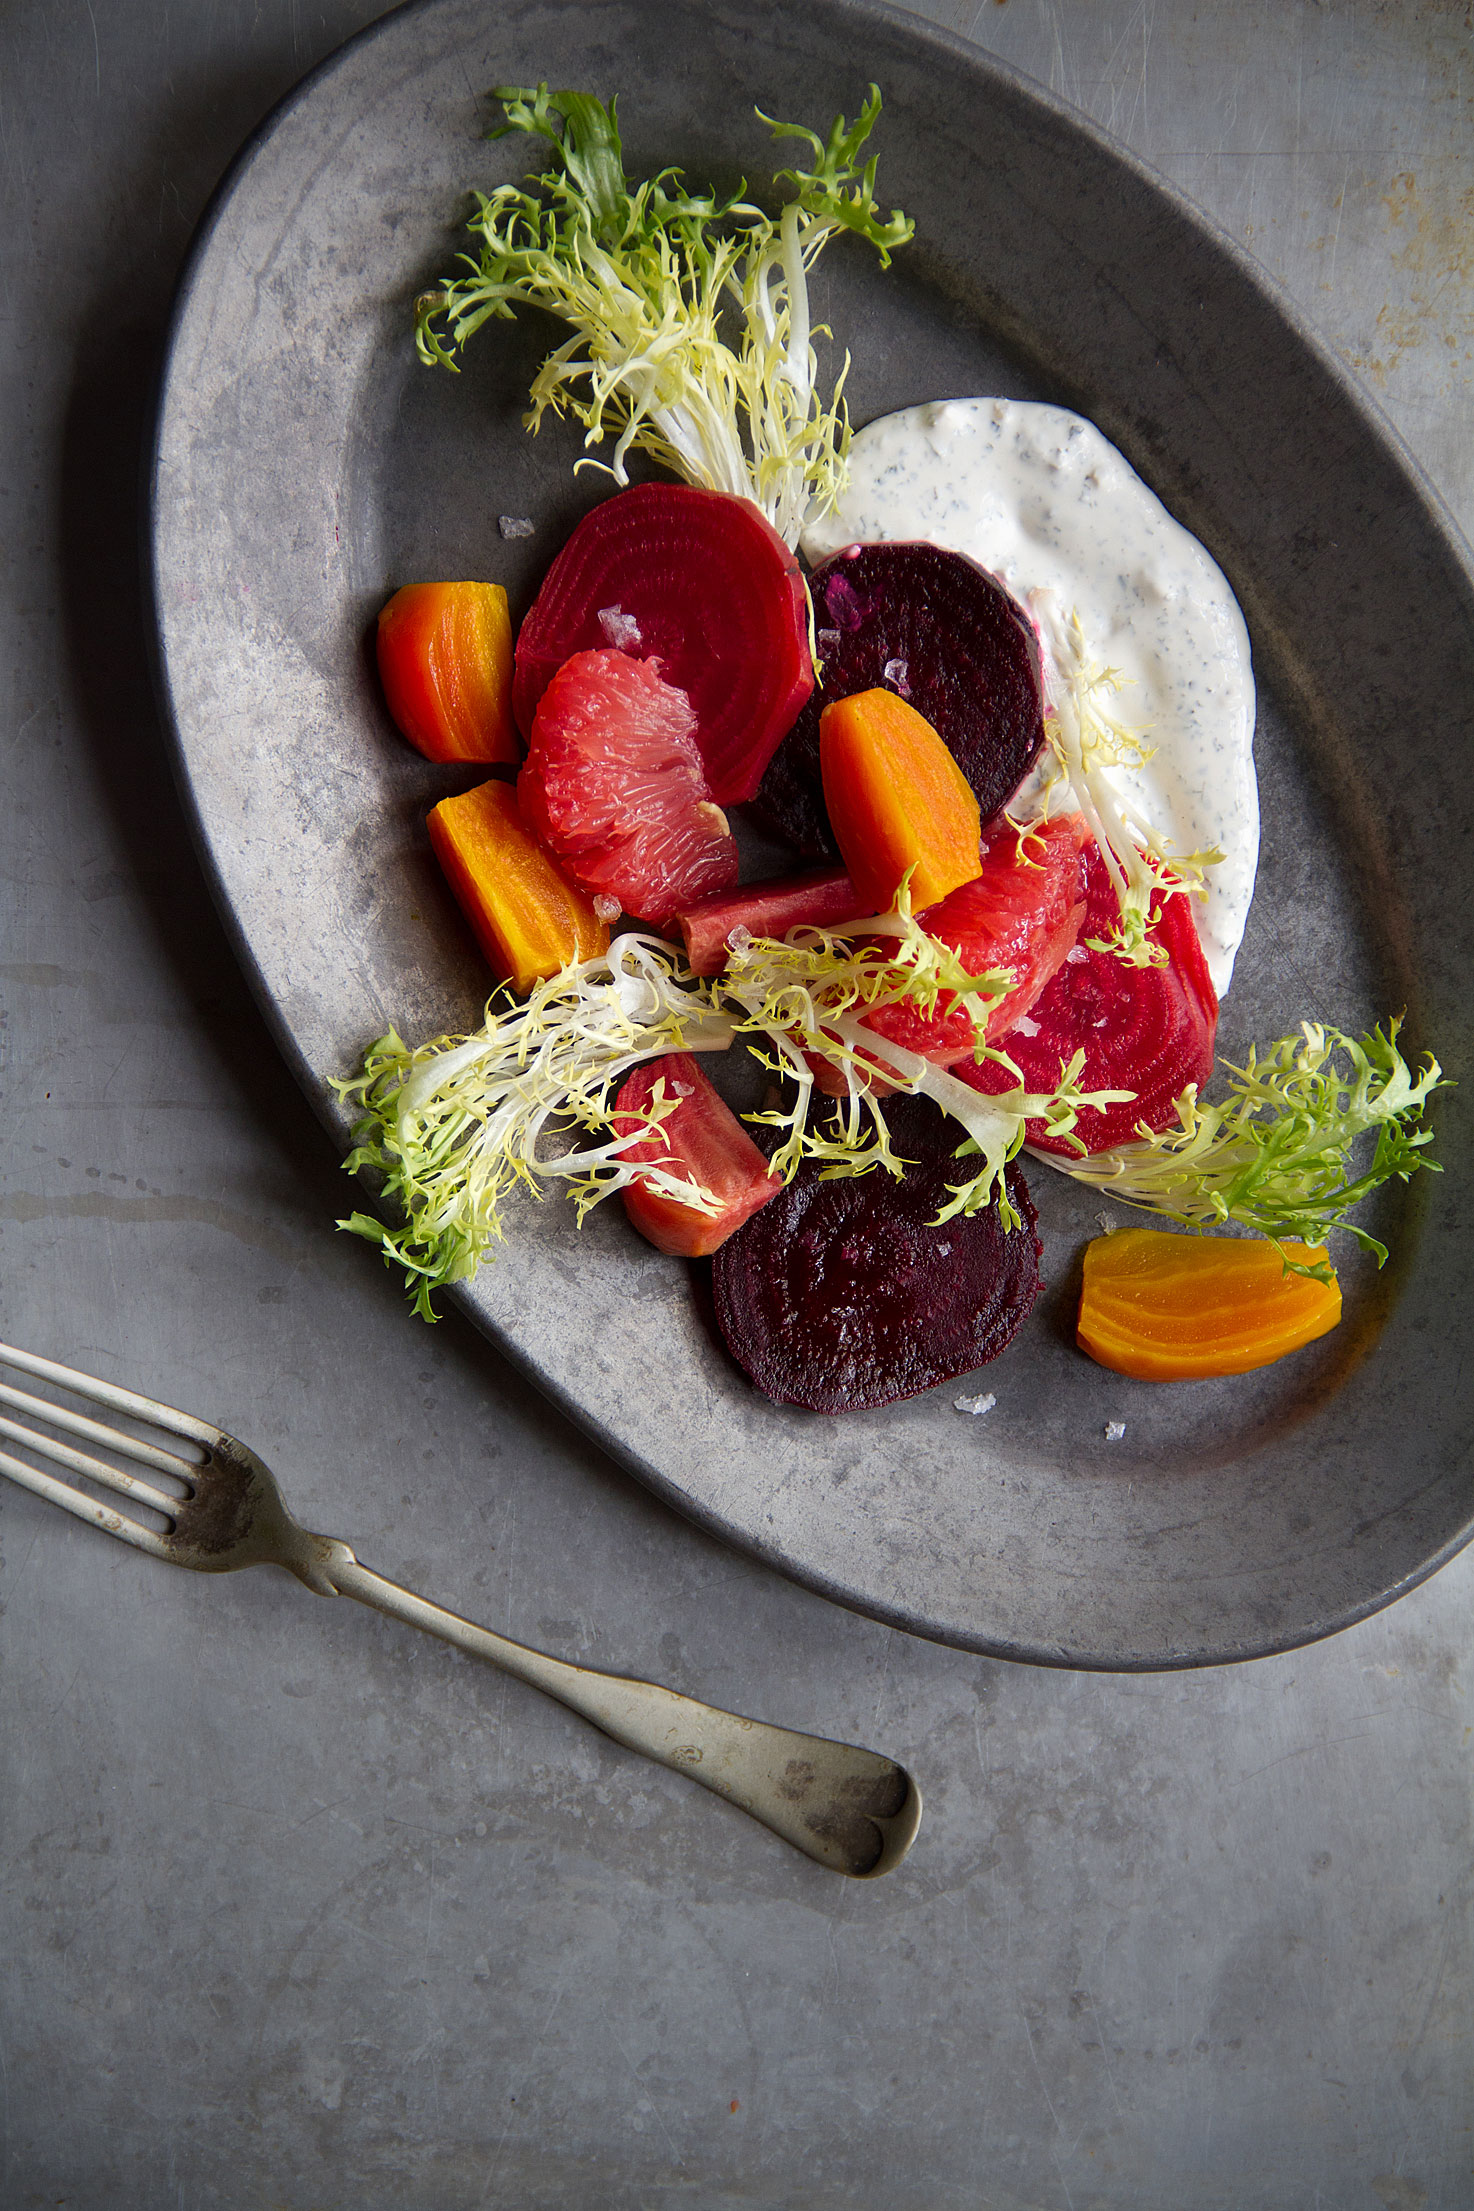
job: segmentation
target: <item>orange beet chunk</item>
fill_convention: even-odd
[[[511,763],[520,758],[521,746],[511,709],[513,647],[506,592],[499,586],[473,582],[411,584],[399,590],[380,613],[377,634],[377,662],[390,711],[401,733],[429,759],[440,762]]]
[[[607,951],[610,933],[587,895],[567,878],[525,823],[512,785],[493,779],[464,794],[444,800],[428,816],[429,835],[442,868],[486,956],[499,977],[521,992],[572,963]]]
[[[701,1212],[664,1193],[643,1177],[621,1192],[630,1222],[658,1249],[673,1256],[700,1257],[712,1254],[737,1227],[779,1192],[782,1183],[770,1173],[768,1161],[721,1098],[691,1054],[670,1054],[635,1068],[622,1085],[616,1101],[615,1126],[620,1136],[639,1126],[654,1102],[676,1101],[654,1131],[620,1155],[627,1162],[651,1166],[705,1190],[718,1203],[716,1214]]]
[[[1077,1341],[1100,1365],[1137,1378],[1170,1381],[1248,1372],[1269,1364],[1331,1330],[1342,1316],[1340,1286],[1284,1271],[1280,1247],[1271,1241],[1203,1237],[1132,1228],[1095,1240],[1086,1249]],[[1284,1252],[1298,1262],[1316,1266],[1326,1260],[1325,1248],[1286,1243]]]
[[[943,899],[979,873],[981,825],[979,803],[948,748],[925,718],[894,692],[878,687],[826,706],[820,721],[820,760],[825,803],[844,862],[867,911],[884,912],[893,905],[904,875],[911,869],[910,899],[914,913]]]

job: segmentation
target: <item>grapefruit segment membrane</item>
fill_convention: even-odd
[[[712,799],[695,740],[695,718],[686,695],[645,663],[613,648],[576,653],[554,676],[539,702],[516,791],[526,816],[572,876],[593,896],[617,901],[622,910],[661,928],[684,906],[737,882],[738,852],[725,815]]]

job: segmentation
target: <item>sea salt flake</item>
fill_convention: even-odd
[[[1107,1422],[1104,1429],[1105,1440],[1113,1442],[1121,1440],[1125,1433],[1125,1422],[1113,1420]]]
[[[609,646],[622,651],[637,650],[642,641],[638,620],[617,605],[598,609],[597,617],[601,630]]]
[[[608,923],[618,919],[623,910],[620,899],[609,894],[601,892],[596,894],[593,901],[595,913],[601,921]]]
[[[909,682],[909,672],[907,659],[902,658],[892,658],[885,662],[883,672],[884,681],[892,687],[898,696],[905,700],[909,700],[911,693]]]
[[[960,1413],[976,1416],[986,1414],[996,1406],[997,1400],[993,1392],[975,1395],[961,1395],[954,1400],[954,1410]]]
[[[529,537],[535,533],[535,524],[531,518],[502,515],[498,519],[498,526],[500,534],[504,540],[518,539]]]

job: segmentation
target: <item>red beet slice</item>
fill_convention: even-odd
[[[671,1054],[637,1067],[626,1078],[616,1099],[615,1128],[623,1136],[652,1106],[657,1085],[664,1084],[663,1099],[676,1101],[655,1132],[621,1154],[626,1163],[653,1166],[702,1188],[719,1201],[721,1209],[715,1216],[697,1212],[642,1180],[626,1186],[621,1194],[630,1223],[661,1252],[690,1258],[712,1255],[737,1227],[778,1193],[780,1185],[771,1178],[768,1160],[717,1092],[692,1054]]]
[[[819,719],[824,707],[837,699],[886,685],[908,700],[942,736],[978,798],[984,825],[1004,805],[1038,755],[1044,740],[1040,649],[1034,628],[1024,611],[992,576],[963,555],[925,543],[870,543],[848,548],[815,571],[811,581],[823,677],[769,766],[754,806],[765,823],[805,853],[820,855],[835,851],[823,800],[819,758]]]
[[[902,1098],[887,1110],[898,1154],[915,1161],[899,1183],[881,1172],[853,1179],[823,1180],[817,1164],[806,1165],[780,1195],[727,1239],[712,1262],[717,1323],[733,1356],[759,1390],[775,1401],[826,1413],[880,1407],[956,1378],[997,1356],[1014,1337],[1038,1296],[1040,1243],[1034,1209],[1016,1164],[1006,1169],[1008,1190],[1023,1225],[1005,1231],[996,1205],[938,1227],[930,1224],[968,1168],[952,1156],[963,1133],[927,1099]]]
[[[684,692],[662,680],[652,666],[614,650],[578,653],[556,674],[539,703],[516,793],[528,822],[586,891],[616,897],[625,911],[659,927],[680,907],[736,883],[739,856],[724,813],[712,802],[694,737],[694,718]]]
[[[1140,1121],[1157,1131],[1175,1123],[1177,1098],[1189,1083],[1205,1084],[1213,1070],[1218,1005],[1186,892],[1173,894],[1154,905],[1153,939],[1168,949],[1167,965],[1135,968],[1112,954],[1089,950],[1086,939],[1104,937],[1118,920],[1117,902],[1104,861],[1093,843],[1085,854],[1086,913],[1079,940],[1022,1022],[992,1040],[1016,1062],[1028,1089],[1045,1091],[1057,1081],[1061,1065],[1083,1046],[1086,1057],[1080,1080],[1082,1088],[1132,1088],[1138,1093],[1133,1102],[1081,1112],[1075,1133],[1091,1153],[1131,1140]],[[980,1065],[963,1060],[951,1072],[988,1094],[1013,1087],[1011,1075],[991,1061]],[[1028,1140],[1040,1149],[1068,1155],[1072,1146],[1031,1122]]]
[[[575,653],[612,645],[656,664],[664,678],[687,693],[696,719],[696,734],[712,796],[721,804],[752,797],[774,750],[813,688],[806,593],[795,556],[752,503],[686,485],[651,483],[628,487],[594,509],[576,528],[554,562],[517,638],[513,695],[514,717],[527,736],[537,704],[556,671]]]
[[[705,976],[721,973],[728,963],[728,939],[733,928],[744,927],[751,937],[781,938],[797,926],[828,927],[856,919],[863,911],[857,890],[842,866],[759,882],[709,897],[675,916],[694,973]]]

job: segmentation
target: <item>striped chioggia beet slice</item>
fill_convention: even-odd
[[[1082,1047],[1086,1056],[1079,1081],[1083,1089],[1132,1088],[1132,1102],[1082,1110],[1074,1133],[1091,1153],[1133,1140],[1139,1122],[1157,1131],[1176,1122],[1176,1101],[1188,1084],[1205,1085],[1213,1071],[1218,1004],[1185,891],[1156,900],[1151,938],[1169,954],[1165,965],[1132,966],[1111,952],[1091,950],[1087,939],[1104,940],[1120,918],[1106,863],[1093,843],[1084,854],[1086,910],[1078,941],[1021,1022],[988,1041],[1011,1056],[1030,1091],[1046,1091],[1058,1081],[1060,1066]],[[980,1091],[994,1093],[1014,1086],[1012,1075],[992,1061],[977,1065],[963,1059],[951,1071]],[[1031,1122],[1028,1141],[1040,1149],[1069,1154],[1072,1145]]]

